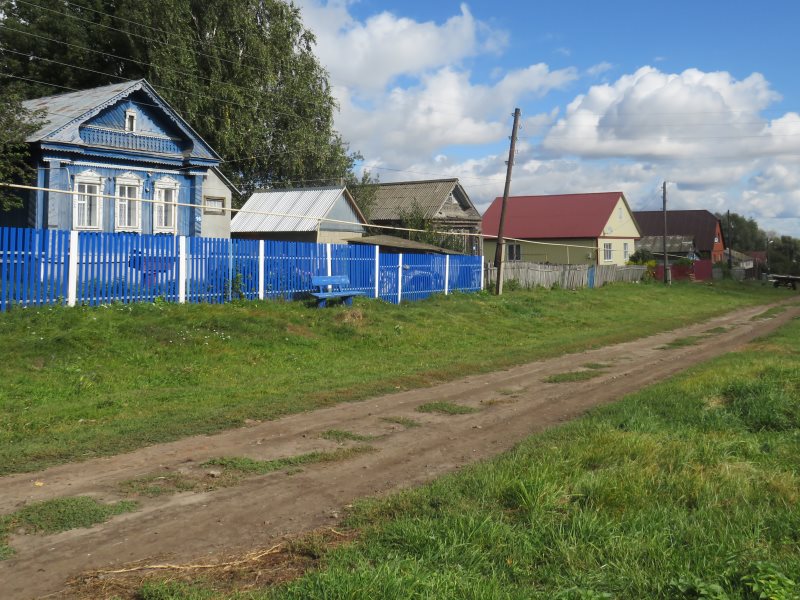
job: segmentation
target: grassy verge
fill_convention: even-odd
[[[591,370],[579,371],[573,371],[556,374],[547,377],[543,381],[547,383],[555,383],[576,382],[589,380],[601,376],[606,373],[598,367],[592,367]]]
[[[301,303],[259,302],[219,305],[119,304],[96,308],[14,310],[0,316],[0,423],[0,475],[38,469],[48,465],[125,451],[194,434],[213,432],[243,424],[246,419],[267,419],[394,390],[428,385],[476,372],[493,370],[549,356],[619,342],[705,319],[728,310],[788,298],[792,291],[734,283],[710,286],[611,285],[597,290],[514,291],[499,298],[484,294],[447,296],[399,306],[361,299],[354,308],[309,309]]]
[[[348,441],[352,441],[365,442],[374,440],[375,436],[359,434],[353,432],[333,429],[323,432],[320,436],[321,438],[342,443]]]
[[[92,498],[80,496],[79,497],[61,498],[31,504],[11,514],[0,516],[0,559],[7,558],[13,554],[13,549],[6,544],[7,537],[14,531],[26,534],[51,534],[78,528],[90,527],[95,524],[104,522],[116,515],[134,510],[137,505],[131,501],[122,501],[112,504],[103,504]]]
[[[409,418],[403,417],[395,417],[392,416],[388,417],[383,417],[382,420],[387,422],[400,425],[407,429],[415,428],[420,426],[420,423]]]
[[[449,415],[456,415],[469,414],[477,412],[477,409],[448,402],[441,401],[439,402],[433,402],[422,404],[415,409],[419,412],[428,413],[435,413]]]
[[[358,505],[349,523],[363,531],[358,543],[329,553],[324,568],[280,589],[252,596],[277,600],[327,598],[550,598],[565,599],[634,598],[797,599],[800,593],[800,323],[796,319],[777,334],[594,412],[582,419],[531,438],[506,455],[412,491]]]

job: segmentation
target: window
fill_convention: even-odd
[[[225,202],[225,198],[221,197],[204,197],[204,203],[205,207],[204,212],[207,214],[224,214]]]
[[[507,261],[521,261],[521,244],[507,244]]]
[[[623,207],[619,206],[621,207],[618,207],[618,220],[621,221],[623,220]]]
[[[154,189],[153,220],[153,229],[154,233],[174,233],[176,229],[176,212],[178,197],[179,183],[171,178],[165,178],[156,182]]]
[[[125,110],[125,132],[136,132],[136,124],[137,116],[135,111],[131,110]]]
[[[610,243],[604,243],[604,261],[608,262],[612,261],[612,244]]]
[[[101,195],[102,185],[102,179],[97,173],[90,171],[75,177],[73,201],[73,229],[81,229],[98,230],[102,228],[102,199]]]
[[[142,185],[141,180],[137,177],[128,173],[116,179],[115,229],[119,230],[130,231],[136,231],[140,230],[140,203]]]
[[[626,262],[629,258],[630,254],[629,249],[629,244],[630,243],[626,242],[623,245],[623,256]]]

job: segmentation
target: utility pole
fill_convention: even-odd
[[[507,202],[510,191],[510,186],[515,154],[515,148],[521,112],[519,108],[515,108],[509,154],[507,165],[507,170],[498,231],[495,258],[495,265],[497,269],[496,284],[495,289],[497,295],[501,295],[503,288],[503,253],[505,244],[504,235],[504,228]]]
[[[664,285],[671,285],[671,272],[669,266],[667,251],[667,200],[666,181],[664,181],[662,187],[663,226],[663,239],[662,241],[664,276]]]
[[[731,270],[733,265],[732,254],[732,227],[730,213],[729,209],[727,212],[727,219],[728,257],[728,266]]]

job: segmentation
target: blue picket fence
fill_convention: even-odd
[[[238,299],[277,298],[292,300],[307,296],[312,289],[311,278],[320,275],[347,275],[351,289],[393,303],[418,300],[447,291],[480,291],[482,260],[481,256],[378,253],[372,246],[267,241],[143,235],[123,233],[79,232],[9,228],[0,228],[0,312],[13,305],[26,306],[73,303],[95,305],[117,302],[151,302],[159,298],[169,301],[220,303]],[[71,243],[77,242],[77,253]]]

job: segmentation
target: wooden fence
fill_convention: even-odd
[[[557,265],[517,262],[509,262],[504,267],[504,284],[508,285],[512,282],[520,287],[528,289],[536,287],[552,288],[556,286],[566,289],[576,289],[586,287],[599,287],[612,282],[638,282],[644,277],[647,270],[645,266],[587,265]],[[488,285],[494,285],[496,278],[496,268],[490,265],[485,266],[485,280]]]

